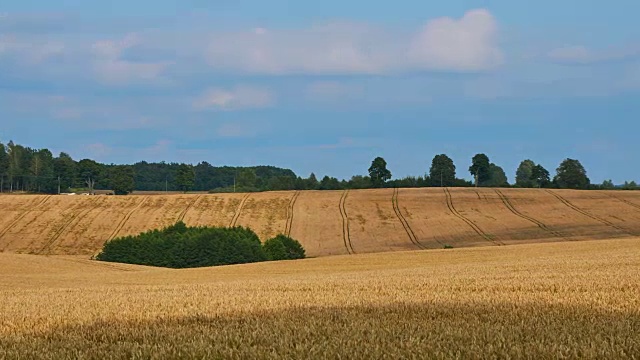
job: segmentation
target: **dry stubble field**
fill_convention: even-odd
[[[263,263],[213,268],[176,270],[94,262],[79,257],[0,254],[0,358],[238,358],[391,358],[596,358],[640,358],[640,241],[636,239],[528,244],[515,246],[400,252],[327,257],[288,262]]]

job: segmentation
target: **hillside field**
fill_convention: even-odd
[[[333,255],[428,249],[441,249],[446,245],[455,247],[496,246],[527,243],[621,238],[640,236],[640,192],[626,191],[582,191],[530,189],[421,188],[336,191],[302,191],[218,194],[190,194],[110,196],[78,196],[0,195],[0,252],[51,255],[82,255],[86,257],[97,254],[106,240],[165,226],[183,219],[188,225],[249,226],[264,240],[280,233],[285,233],[300,241],[310,257]]]
[[[423,251],[409,251],[324,257],[304,260],[177,270],[97,262],[77,256],[46,256],[0,253],[0,359],[31,358],[53,359],[74,358],[227,358],[231,359],[336,358],[461,358],[610,359],[638,357],[640,350],[640,243],[638,238]]]

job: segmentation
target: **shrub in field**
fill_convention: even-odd
[[[305,250],[299,242],[287,236],[281,234],[264,242],[263,248],[267,256],[271,260],[284,260],[301,259],[305,258]]]
[[[129,236],[113,239],[105,244],[101,253],[96,256],[96,260],[105,261],[174,268],[188,268],[247,263],[282,259],[272,257],[262,245],[258,236],[251,229],[240,227],[227,228],[221,227],[189,227],[180,221],[161,230],[153,230],[142,233],[136,236]],[[281,256],[287,259],[304,258],[304,250],[297,241],[287,238],[276,241],[283,246]]]

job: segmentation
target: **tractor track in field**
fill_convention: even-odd
[[[399,188],[394,188],[392,199],[393,208],[395,213],[401,223],[411,242],[417,247],[422,250],[427,248],[421,244],[418,240],[415,234],[411,228],[408,222],[402,213],[398,201]]]
[[[349,190],[346,190],[342,193],[339,204],[339,208],[342,219],[342,228],[343,238],[344,244],[346,249],[349,254],[355,254],[352,244],[350,236],[349,220],[345,205]]]
[[[178,221],[183,221],[187,213],[197,202],[202,196],[203,195],[197,195],[193,201],[179,214],[177,222]]]
[[[30,203],[26,205],[27,209],[23,211],[12,221],[6,226],[4,230],[0,232],[0,239],[24,217],[33,210],[31,210],[32,204]],[[33,207],[37,207],[42,205],[53,195],[48,195],[43,199],[35,204],[33,204]]]
[[[629,235],[636,236],[638,234],[634,234],[625,229],[620,227],[613,223],[607,220],[595,215],[588,212],[578,207],[562,196],[550,190],[545,189],[546,192],[552,195],[566,206],[575,211],[581,214],[599,222],[603,224],[616,229]]]
[[[242,199],[239,205],[234,214],[234,216],[231,221],[229,227],[235,227],[238,221],[241,214],[243,208],[246,202],[250,195],[250,193],[247,193]]]
[[[77,219],[82,219],[85,215],[99,207],[101,203],[95,203],[90,207],[80,211],[74,214],[62,225],[39,251],[34,253],[38,255],[42,255],[46,251],[48,251],[47,255],[51,255],[51,250],[54,244],[58,241],[61,236],[70,225]]]
[[[625,199],[619,198],[619,197],[608,194],[607,194],[608,196],[624,203],[635,208],[640,210],[640,205],[636,204]]]
[[[566,238],[566,236],[554,230],[550,229],[547,225],[540,221],[534,218],[524,214],[517,210],[506,195],[499,190],[498,189],[494,189],[505,206],[509,210],[514,214],[536,225],[543,230],[548,232],[552,234],[557,237]]]
[[[474,222],[458,212],[453,203],[452,196],[448,188],[444,187],[443,189],[446,196],[446,202],[449,209],[453,214],[468,225],[480,236],[484,239],[496,245],[505,245],[503,242],[496,241],[478,227]]]
[[[28,209],[25,210],[6,226],[0,233],[0,240],[19,222],[28,214],[34,210],[29,209],[31,207],[31,203],[27,205]],[[45,204],[53,195],[46,195],[43,199],[36,203],[33,207],[38,207]],[[4,250],[13,242],[8,242],[0,251],[4,252]]]
[[[287,209],[287,221],[285,225],[285,230],[284,234],[289,237],[290,237],[291,233],[294,216],[294,207],[297,200],[301,192],[299,190],[294,193],[294,194],[290,200]]]
[[[140,208],[149,198],[149,196],[147,196],[143,198],[142,199],[139,204],[138,204],[125,215],[111,234],[107,240],[111,240],[115,238],[122,229],[126,223],[135,212],[140,209]]]

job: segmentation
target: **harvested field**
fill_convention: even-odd
[[[60,255],[83,255],[88,257],[99,251],[106,240],[165,226],[183,219],[188,225],[233,226],[238,225],[252,228],[264,240],[280,233],[286,233],[299,240],[311,256],[442,248],[446,245],[456,247],[497,246],[529,243],[634,237],[640,235],[640,192],[626,191],[583,191],[528,189],[421,188],[417,189],[386,189],[335,191],[268,192],[260,193],[144,195],[118,196],[60,196],[0,195],[0,252]]]
[[[0,358],[98,358],[268,358],[272,359],[291,358],[572,358],[599,359],[633,358],[640,354],[640,239],[628,239],[532,244],[514,246],[348,255],[301,260],[194,269],[175,270],[97,262],[71,256],[42,256],[0,253]]]

